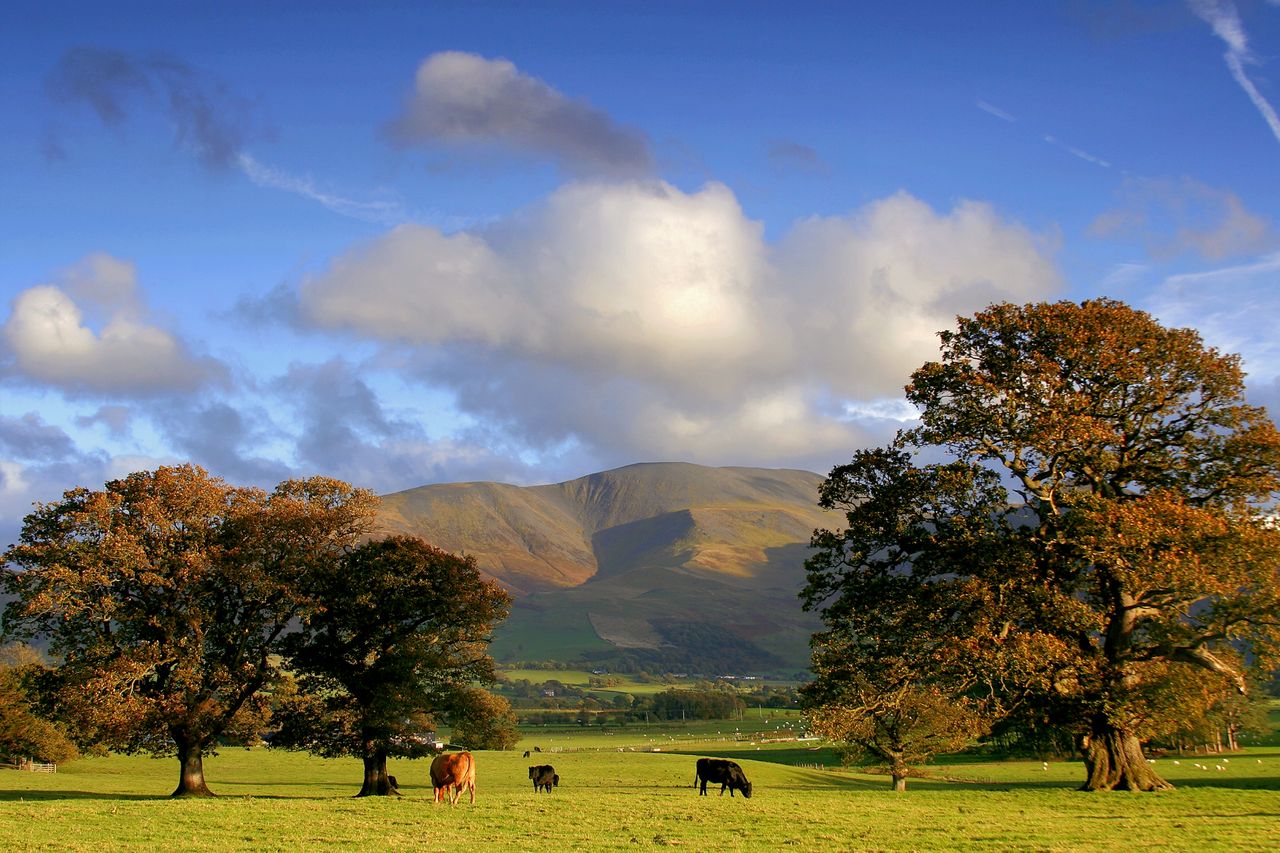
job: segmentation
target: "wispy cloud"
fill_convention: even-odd
[[[79,46],[65,52],[45,80],[47,93],[57,102],[88,105],[105,125],[121,124],[129,117],[135,100],[148,101],[174,124],[177,145],[191,150],[205,167],[219,169],[233,165],[238,152],[253,130],[249,106],[217,80],[168,55],[135,55],[108,48]],[[60,141],[52,134],[44,143],[47,156],[66,157]]]
[[[1229,0],[1189,0],[1189,6],[1195,14],[1210,24],[1214,32],[1228,47],[1224,59],[1233,77],[1265,120],[1276,138],[1280,141],[1280,116],[1244,71],[1246,64],[1257,64],[1257,60],[1249,49],[1247,37],[1235,5]]]
[[[1128,179],[1118,192],[1119,204],[1096,218],[1089,229],[1091,235],[1104,238],[1139,236],[1153,257],[1165,260],[1190,250],[1209,260],[1219,260],[1273,250],[1280,242],[1280,235],[1267,220],[1249,211],[1237,195],[1186,177],[1179,179]]]
[[[1041,134],[1041,139],[1046,143],[1054,146],[1079,159],[1102,168],[1111,168],[1112,162],[1092,154],[1080,148],[1065,143],[1050,134]],[[979,99],[975,101],[975,106],[982,111],[1011,124],[1015,124],[1019,122],[1018,118],[1007,111],[984,100]]]
[[[1171,325],[1194,327],[1201,332],[1207,342],[1226,352],[1239,353],[1243,358],[1251,386],[1262,387],[1275,383],[1280,377],[1280,345],[1275,338],[1273,318],[1280,312],[1280,297],[1273,284],[1280,269],[1280,253],[1272,253],[1250,263],[1230,266],[1208,271],[1170,276],[1148,299],[1148,307],[1164,322]]]
[[[1010,123],[1017,123],[1017,118],[1006,111],[980,99],[975,102],[975,106],[987,113]]]
[[[1056,138],[1055,136],[1046,134],[1042,137],[1044,142],[1059,148],[1071,155],[1084,161],[1103,168],[1111,168],[1112,164],[1111,162],[1077,147],[1068,144]]]
[[[811,147],[787,138],[770,141],[767,155],[770,163],[774,168],[783,171],[794,171],[824,174],[830,172],[830,167],[817,151]]]
[[[320,189],[311,177],[299,177],[262,163],[243,151],[238,155],[237,162],[240,169],[251,182],[260,187],[286,191],[315,202],[338,214],[365,221],[386,224],[397,224],[409,218],[400,201],[390,200],[359,201],[343,197]]]

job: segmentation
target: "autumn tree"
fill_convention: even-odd
[[[50,669],[36,650],[23,644],[13,643],[0,649],[0,754],[18,759],[33,759],[40,762],[61,763],[78,757],[79,751],[63,724],[53,719],[44,701]]]
[[[470,749],[497,750],[511,750],[519,740],[518,721],[507,699],[478,687],[466,687],[457,691],[452,697],[449,718],[452,731],[452,740]]]
[[[849,529],[817,533],[806,601],[838,628],[869,574],[899,592],[920,613],[932,608],[933,617],[917,627],[927,643],[942,643],[948,663],[969,660],[969,671],[1009,708],[1020,703],[1070,723],[1087,770],[1087,790],[1168,788],[1140,752],[1143,726],[1174,672],[1227,680],[1244,690],[1243,660],[1264,668],[1274,666],[1280,631],[1280,534],[1270,517],[1280,484],[1280,434],[1263,409],[1246,404],[1239,358],[1205,346],[1194,330],[1164,328],[1144,313],[1106,299],[1075,304],[995,305],[941,334],[941,358],[914,373],[906,395],[921,413],[920,426],[900,433],[892,449],[864,452],[831,473],[825,505],[845,510]],[[896,507],[868,521],[859,511],[863,502]],[[943,486],[958,476],[974,485],[959,491]],[[910,454],[953,461],[919,465]],[[904,494],[902,481],[925,484]]]
[[[141,472],[107,483],[103,490],[72,489],[59,501],[40,505],[25,519],[20,542],[5,555],[4,588],[18,599],[5,608],[4,631],[12,637],[47,637],[59,665],[59,701],[83,737],[123,751],[178,755],[181,775],[173,796],[210,796],[203,774],[203,756],[226,734],[263,712],[262,688],[274,678],[280,639],[310,603],[299,591],[300,581],[367,532],[377,500],[372,494],[324,477],[282,482],[273,492],[232,487],[195,466],[184,465]]]
[[[364,779],[358,796],[395,794],[387,775],[387,756],[421,754],[421,745],[414,737],[421,714],[434,718],[459,705],[459,698],[474,683],[494,683],[494,664],[486,649],[493,626],[506,617],[511,598],[499,586],[483,579],[471,558],[448,553],[413,537],[395,536],[366,542],[311,576],[308,593],[322,605],[305,615],[300,630],[287,639],[289,665],[299,679],[300,695],[284,709],[282,727],[272,745],[300,747],[328,757],[351,756],[363,759]]]
[[[992,472],[961,465],[914,467],[904,451],[885,449],[859,452],[850,464],[837,467],[820,488],[820,504],[845,510],[846,531],[817,531],[812,542],[815,550],[807,563],[809,582],[802,594],[807,609],[821,611],[826,628],[812,637],[814,679],[800,690],[814,732],[844,745],[846,757],[873,762],[888,771],[894,791],[904,791],[911,768],[939,752],[959,748],[984,731],[999,704],[976,691],[981,679],[967,650],[974,633],[982,631],[988,615],[978,591],[951,581],[969,563],[985,534],[986,519],[1005,510],[1005,496]]]
[[[858,675],[851,680],[838,700],[814,708],[808,715],[811,732],[841,744],[846,761],[869,761],[889,774],[894,792],[904,792],[913,768],[937,753],[959,749],[971,741],[982,730],[983,718],[976,710],[936,687],[918,685],[911,677],[887,683]]]

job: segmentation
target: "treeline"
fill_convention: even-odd
[[[506,617],[511,597],[482,577],[471,558],[450,554],[413,537],[373,538],[377,498],[370,492],[324,477],[284,481],[272,491],[234,487],[194,466],[184,465],[131,474],[98,490],[75,488],[26,516],[19,543],[4,553],[0,584],[11,599],[3,613],[4,640],[47,642],[52,666],[26,655],[0,672],[0,749],[47,759],[70,754],[67,747],[177,756],[181,772],[174,796],[211,796],[203,775],[203,756],[220,744],[269,737],[271,744],[331,757],[352,755],[365,761],[362,795],[395,793],[386,773],[387,756],[421,754],[427,728],[445,720],[474,747],[500,748],[515,743],[515,719],[506,700],[477,687],[497,680],[486,646],[494,625]]]
[[[767,650],[719,625],[681,620],[653,620],[652,625],[663,640],[663,645],[656,649],[613,649],[581,653],[581,659],[588,669],[606,668],[614,672],[633,674],[642,672],[677,673],[691,673],[711,675],[781,671],[786,664]]]
[[[736,718],[748,707],[791,708],[797,707],[798,695],[793,687],[763,686],[755,690],[743,691],[724,683],[702,682],[686,687],[673,687],[656,694],[637,696],[627,692],[602,692],[610,680],[615,688],[620,680],[602,676],[591,680],[599,683],[582,687],[566,684],[556,679],[539,682],[521,679],[500,684],[498,691],[510,701],[512,707],[522,712],[521,719],[529,724],[563,723],[570,712],[577,712],[576,720],[581,723],[616,724],[670,720],[711,720]],[[547,714],[527,713],[534,710],[552,712]]]

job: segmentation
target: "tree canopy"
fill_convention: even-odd
[[[851,464],[834,468],[823,489],[822,504],[845,511],[847,529],[816,533],[804,601],[821,614],[828,630],[814,637],[818,692],[834,698],[849,671],[833,666],[825,650],[886,642],[910,661],[912,672],[1007,714],[1028,707],[1073,727],[1087,770],[1086,788],[1151,790],[1168,786],[1143,759],[1140,744],[1173,680],[1194,672],[1244,688],[1245,665],[1273,668],[1280,639],[1280,534],[1272,516],[1280,483],[1280,435],[1265,410],[1246,403],[1240,359],[1205,346],[1194,330],[1165,328],[1144,313],[1105,298],[1077,304],[994,305],[941,334],[941,359],[915,371],[906,396],[921,412],[920,426],[900,433],[893,447],[857,453]]]
[[[365,777],[359,796],[393,794],[385,768],[388,755],[421,755],[419,739],[424,719],[436,720],[455,709],[476,728],[474,717],[485,709],[469,707],[473,683],[494,683],[494,663],[486,649],[492,627],[507,616],[511,596],[480,575],[472,558],[451,554],[413,537],[395,536],[366,542],[308,576],[307,593],[319,605],[305,614],[300,630],[286,638],[288,663],[299,679],[300,695],[286,706],[282,728],[272,744],[299,746],[325,756],[352,756],[364,759]]]
[[[12,759],[54,763],[69,761],[77,757],[80,753],[63,725],[50,719],[40,706],[45,698],[44,683],[51,671],[36,650],[23,644],[13,643],[0,649],[0,755]]]
[[[196,466],[184,465],[137,473],[107,483],[102,490],[71,489],[58,501],[40,505],[25,519],[19,543],[5,554],[4,589],[17,598],[4,611],[4,631],[9,637],[49,637],[51,652],[60,659],[58,701],[62,715],[73,721],[80,738],[127,752],[177,753],[181,773],[174,796],[210,794],[203,777],[203,755],[239,723],[264,713],[261,689],[275,677],[280,638],[311,602],[299,592],[300,582],[368,531],[377,499],[369,492],[323,477],[282,482],[273,492],[233,487]]]

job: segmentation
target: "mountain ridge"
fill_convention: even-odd
[[[415,534],[444,549],[473,555],[481,571],[507,588],[516,597],[511,618],[495,633],[494,652],[500,659],[579,661],[617,656],[694,664],[758,663],[755,668],[805,667],[808,639],[818,622],[802,612],[796,596],[804,581],[803,562],[813,529],[829,525],[831,517],[816,505],[821,476],[809,471],[661,462],[634,464],[554,484],[523,486],[484,482],[427,485],[384,496],[379,522],[383,532]]]

